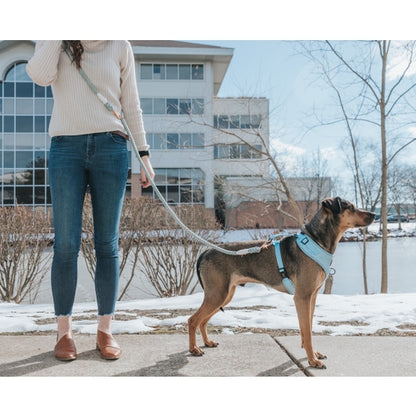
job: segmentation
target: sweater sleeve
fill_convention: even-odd
[[[123,113],[127,124],[132,134],[138,150],[143,151],[150,149],[147,143],[139,97],[136,81],[134,55],[130,43],[125,41],[121,62],[121,96],[120,100]]]
[[[36,44],[34,56],[30,59],[26,67],[26,70],[28,74],[36,84],[43,86],[47,86],[51,84],[56,80],[58,72],[58,64],[61,48],[62,40],[53,40],[51,41],[37,41]]]

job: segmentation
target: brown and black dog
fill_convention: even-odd
[[[274,247],[265,241],[253,241],[247,242],[226,244],[221,246],[229,250],[238,250],[261,245],[265,248],[259,254],[250,254],[243,256],[229,256],[213,249],[203,252],[197,261],[197,272],[200,283],[204,290],[204,300],[198,311],[188,319],[189,341],[189,350],[192,355],[199,356],[204,352],[196,345],[196,332],[199,327],[206,347],[215,347],[219,344],[208,339],[207,325],[212,316],[231,301],[237,286],[247,283],[257,283],[264,284],[282,292],[287,292],[282,283],[282,277],[278,270]],[[298,248],[295,235],[284,237],[280,242],[281,252],[287,275],[293,281],[295,288],[294,300],[299,322],[302,346],[305,350],[310,365],[317,368],[326,368],[320,359],[327,358],[322,354],[314,351],[312,345],[312,322],[317,294],[325,279],[325,272],[318,264]],[[337,197],[323,200],[321,206],[310,222],[304,226],[302,232],[306,234],[328,252],[333,254],[340,239],[347,229],[355,227],[365,227],[372,223],[375,217],[374,213],[357,209],[353,204]]]

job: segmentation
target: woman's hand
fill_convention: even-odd
[[[144,156],[143,155],[142,160],[148,172],[152,179],[154,178],[155,174],[153,168],[152,168],[150,160],[148,156]],[[147,177],[143,168],[140,169],[140,174],[141,176],[140,181],[142,185],[143,188],[147,188],[151,185],[149,180]]]

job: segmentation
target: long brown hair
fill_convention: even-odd
[[[81,68],[81,61],[82,55],[84,51],[84,47],[82,45],[80,40],[64,40],[63,43],[64,48],[68,47],[73,57],[73,62],[75,62],[77,69]]]

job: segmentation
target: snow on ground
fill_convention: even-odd
[[[372,334],[381,329],[416,333],[416,293],[406,294],[360,295],[351,296],[327,295],[318,295],[313,330],[317,332],[338,335]],[[249,332],[253,327],[273,330],[298,329],[298,321],[292,296],[275,291],[262,285],[251,284],[238,288],[232,302],[225,308],[225,312],[219,312],[209,321],[213,325],[223,328],[223,333],[231,334],[238,328]],[[113,327],[114,333],[149,333],[158,328],[168,327],[180,329],[184,328],[190,315],[199,308],[204,294],[198,293],[193,295],[169,298],[118,302],[116,314],[124,318],[114,320]],[[13,333],[56,330],[52,305],[21,305],[2,303],[0,307],[0,333]],[[96,333],[96,303],[81,303],[74,306],[74,331],[81,333]]]
[[[318,295],[314,318],[313,331],[338,335],[373,334],[382,329],[416,334],[416,293],[403,293],[401,294],[383,294],[346,296],[340,295]],[[238,287],[235,296],[224,312],[219,312],[211,319],[210,324],[223,328],[223,332],[231,334],[237,329],[249,332],[254,328],[277,330],[298,330],[298,321],[292,296],[275,291],[262,285],[249,284],[244,287]],[[197,293],[192,295],[170,298],[157,298],[118,302],[116,313],[120,318],[113,322],[113,333],[149,333],[159,328],[175,328],[183,330],[190,315],[196,311],[202,303],[203,293]],[[54,331],[56,327],[52,304],[21,305],[0,302],[0,333],[12,333]],[[74,307],[74,331],[81,333],[96,333],[96,303],[77,303]],[[222,237],[222,242],[250,240],[273,234],[276,230],[240,230],[225,233]],[[389,237],[416,236],[416,223],[402,223],[403,231],[397,230],[397,224],[389,224]],[[347,235],[351,239],[360,239],[360,230],[350,230]],[[371,224],[369,231],[374,235],[378,234],[379,224]]]

